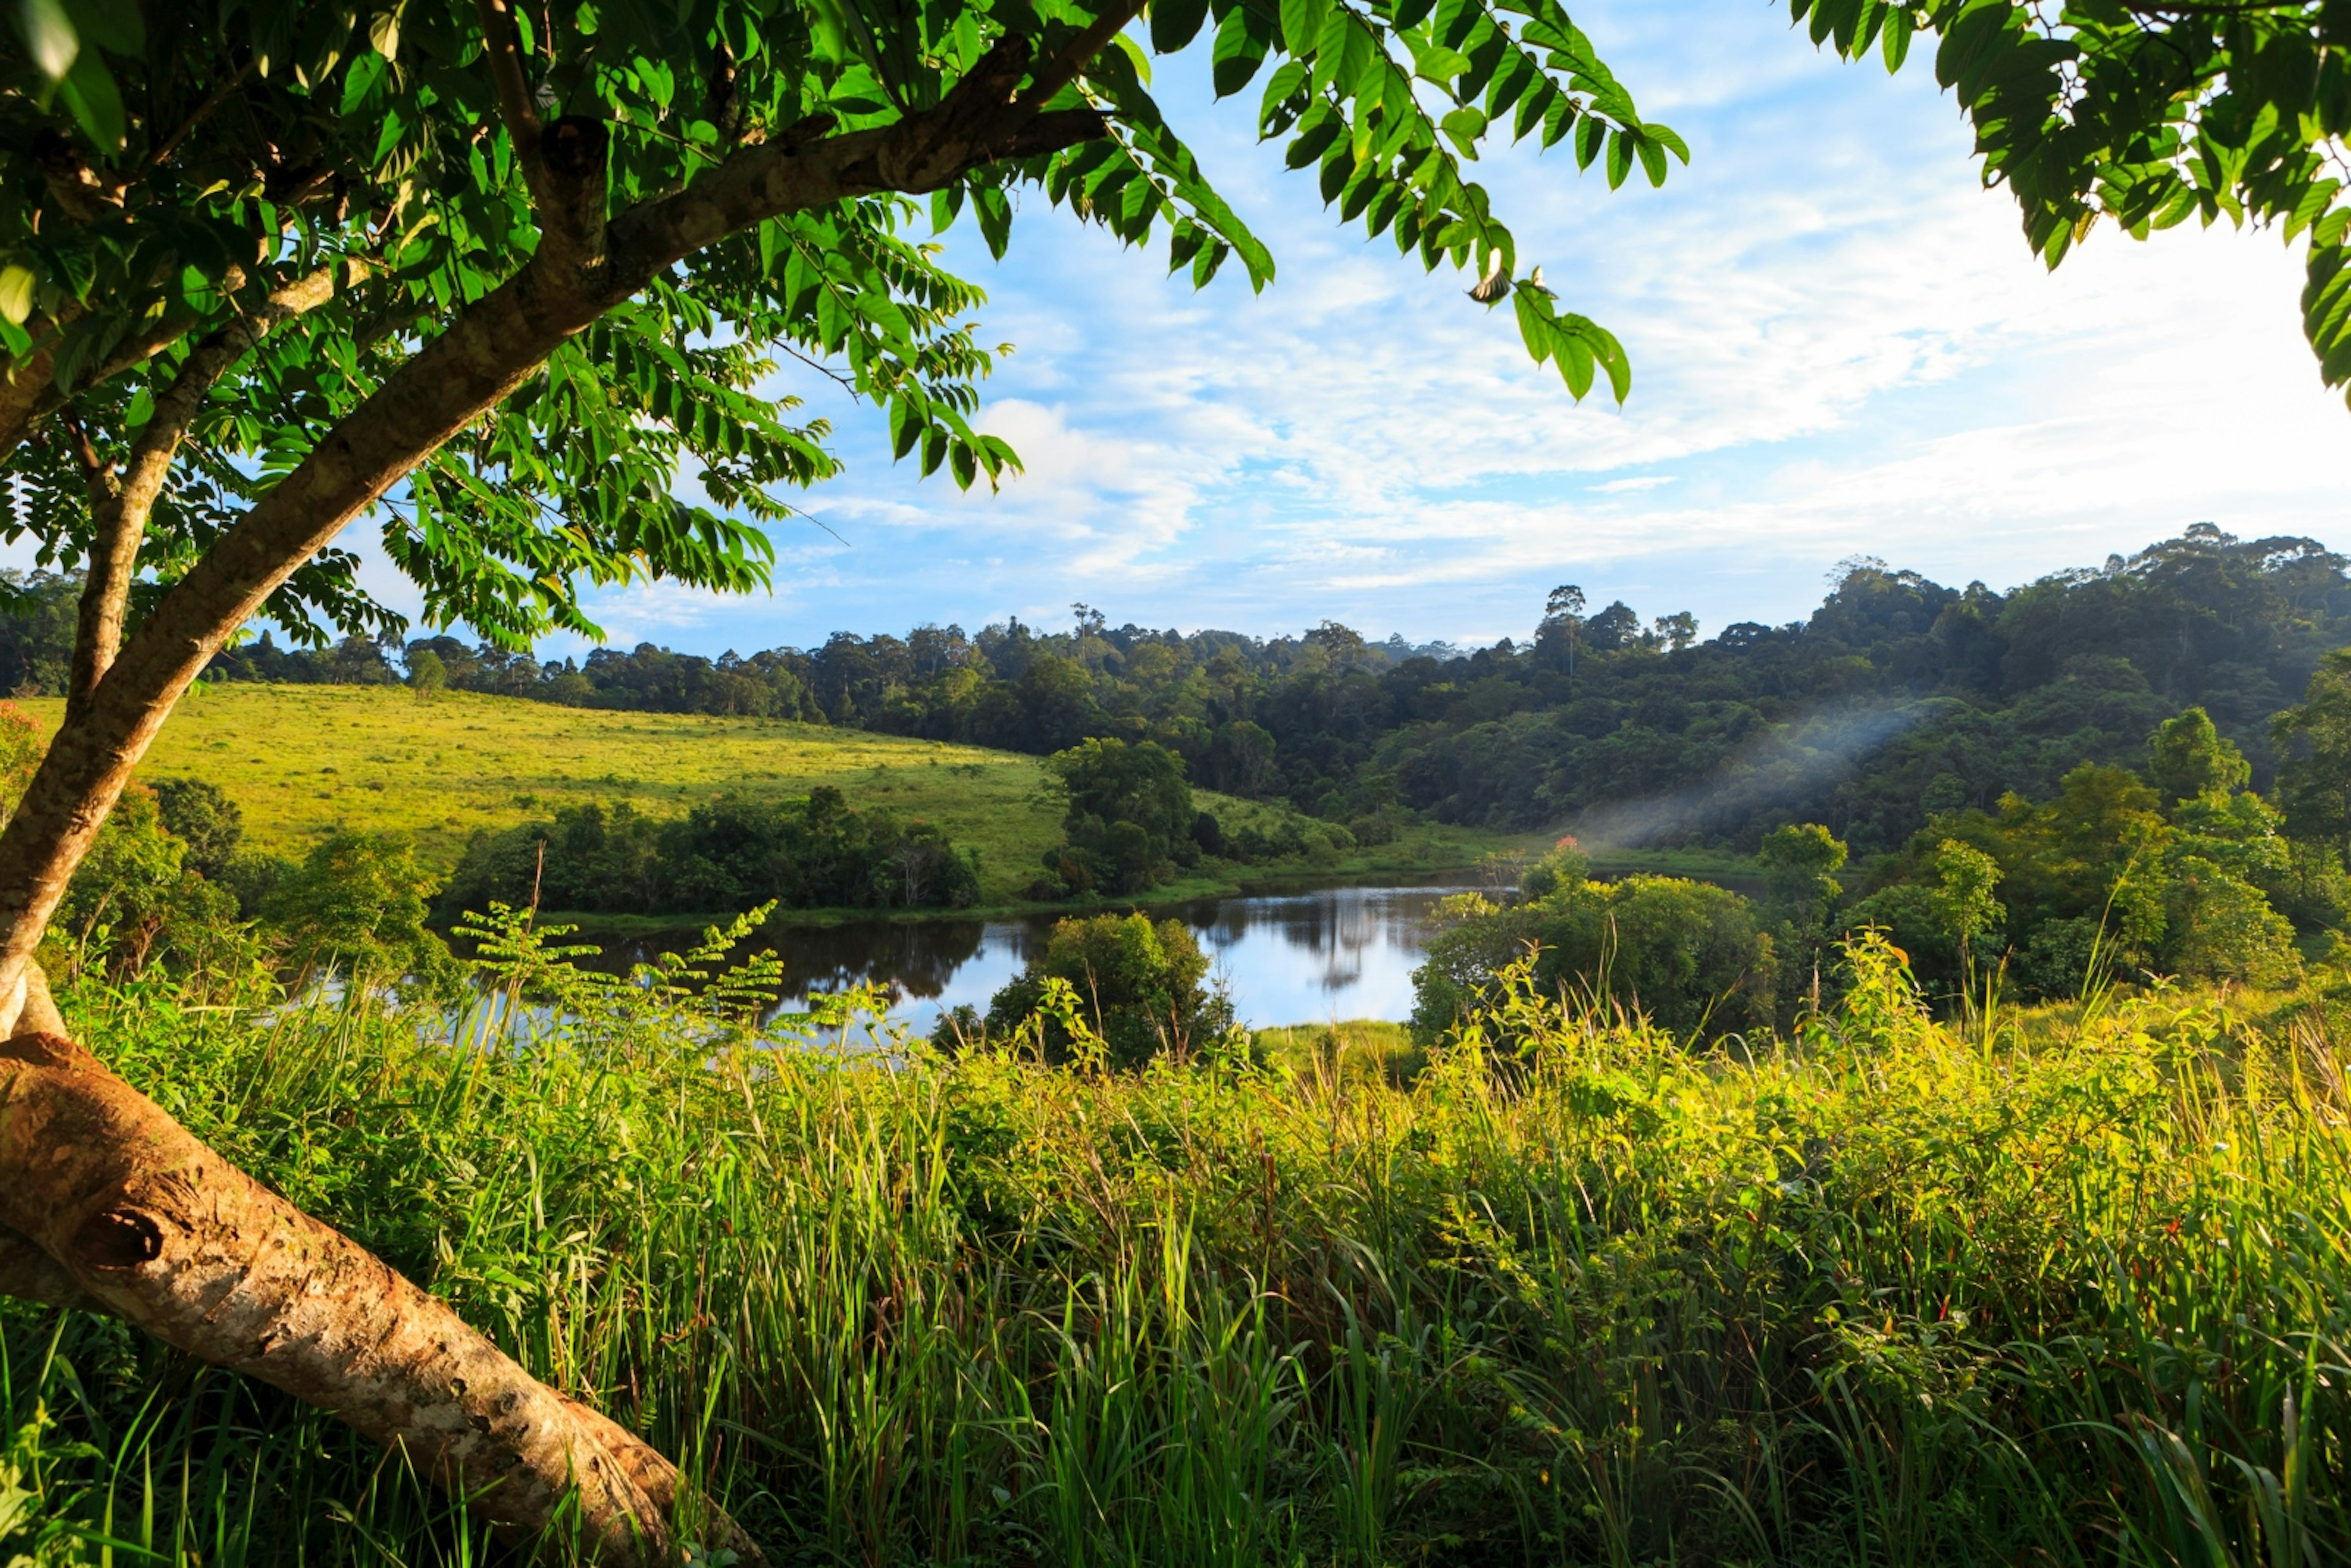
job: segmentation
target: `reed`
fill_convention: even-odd
[[[444,1293],[542,1375],[648,1432],[784,1563],[1254,1563],[2324,1564],[2351,1554],[2351,1155],[2341,1051],[2318,1008],[2262,1030],[2212,996],[2115,998],[2088,1017],[1990,1013],[1952,1030],[1926,1016],[1890,948],[1862,943],[1845,1003],[1793,1037],[1698,1051],[1622,1015],[1582,1012],[1517,988],[1436,1051],[1408,1088],[1380,1074],[1252,1068],[1244,1053],[1109,1076],[827,1030],[795,1051],[658,988],[592,1006],[511,1009],[448,1026],[376,998],[205,1011],[159,983],[81,990],[77,1020],[122,1070],[207,1137]],[[400,1463],[266,1389],[193,1365],[106,1319],[7,1308],[0,1561],[457,1565],[506,1560]]]

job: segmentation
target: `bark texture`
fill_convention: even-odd
[[[241,1172],[62,1034],[29,1031],[0,1044],[0,1166],[12,1176],[0,1191],[0,1280],[114,1311],[191,1354],[273,1385],[341,1418],[377,1441],[396,1447],[487,1520],[521,1534],[547,1530],[571,1504],[602,1562],[619,1568],[670,1563],[678,1548],[670,1526],[679,1482],[675,1469],[615,1423],[538,1382],[450,1309],[337,1230],[308,1217]],[[720,1544],[756,1556],[749,1542],[722,1521]]]

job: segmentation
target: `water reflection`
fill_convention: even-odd
[[[1152,911],[1154,918],[1176,917],[1188,923],[1230,990],[1241,1020],[1255,1027],[1352,1019],[1404,1019],[1412,1010],[1411,970],[1423,960],[1437,901],[1466,886],[1330,888],[1294,894],[1209,900]],[[943,1010],[967,1004],[984,1012],[992,995],[1020,970],[1033,947],[1042,945],[1055,916],[1006,921],[859,922],[823,927],[778,927],[761,936],[757,946],[773,946],[785,961],[789,992],[795,999],[872,980],[889,988],[892,1018],[926,1032]],[[685,945],[676,932],[614,937],[585,930],[581,938],[605,946],[605,962],[618,968]]]

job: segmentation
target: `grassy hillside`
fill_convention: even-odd
[[[793,797],[830,783],[858,803],[938,822],[958,844],[978,849],[986,903],[1011,903],[1040,873],[1041,855],[1060,840],[1059,808],[1039,758],[786,721],[584,710],[480,694],[451,693],[427,704],[402,688],[233,685],[199,687],[181,705],[151,753],[141,777],[197,776],[220,785],[242,809],[250,846],[293,856],[336,830],[393,830],[413,834],[429,861],[447,868],[476,829],[507,827],[569,802],[618,799],[666,816],[725,793]],[[1499,834],[1426,829],[1336,870],[1443,869],[1469,862],[1505,841]],[[1270,808],[1204,793],[1201,800],[1231,827],[1271,813]],[[37,699],[19,705],[54,732],[63,703]],[[1175,891],[1211,891],[1204,883]]]

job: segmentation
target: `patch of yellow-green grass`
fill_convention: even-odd
[[[446,870],[475,831],[503,829],[570,803],[623,800],[652,815],[672,816],[726,794],[789,799],[822,784],[840,788],[854,806],[937,822],[957,845],[978,850],[984,905],[1013,904],[1043,873],[1044,854],[1061,841],[1060,798],[1039,758],[965,746],[778,720],[587,710],[480,694],[445,693],[428,702],[403,688],[236,684],[199,685],[178,706],[141,769],[141,778],[196,777],[218,784],[241,809],[248,847],[298,858],[320,838],[340,831],[394,831],[413,836],[427,862]],[[1241,880],[1433,874],[1468,866],[1507,841],[1499,835],[1431,825],[1411,828],[1392,843],[1353,852],[1326,863],[1232,868],[1154,891],[1155,900],[1231,893]],[[1247,823],[1275,830],[1285,807],[1197,792],[1231,834]],[[53,733],[62,702],[41,698],[18,705]]]
[[[1402,1022],[1358,1019],[1331,1024],[1294,1025],[1255,1030],[1251,1037],[1256,1054],[1266,1062],[1324,1087],[1375,1082],[1399,1087],[1410,1086],[1426,1062],[1426,1051],[1412,1040],[1408,1027]]]
[[[1746,883],[1761,883],[1761,867],[1755,858],[1726,851],[1698,848],[1653,849],[1628,848],[1586,843],[1583,847],[1596,873],[1610,874],[1646,873],[1718,882],[1735,886]]]
[[[989,903],[1009,901],[1038,874],[1042,854],[1060,839],[1059,807],[1038,758],[974,747],[773,720],[587,710],[479,694],[447,693],[427,703],[403,688],[238,685],[202,686],[179,706],[140,771],[142,779],[188,775],[217,783],[241,809],[249,846],[292,856],[337,830],[395,831],[411,834],[432,863],[453,866],[470,834],[592,800],[626,800],[650,814],[671,816],[724,794],[786,798],[833,784],[857,805],[936,821],[957,844],[979,850],[984,893]],[[52,732],[61,714],[60,702],[35,701],[21,705]]]

